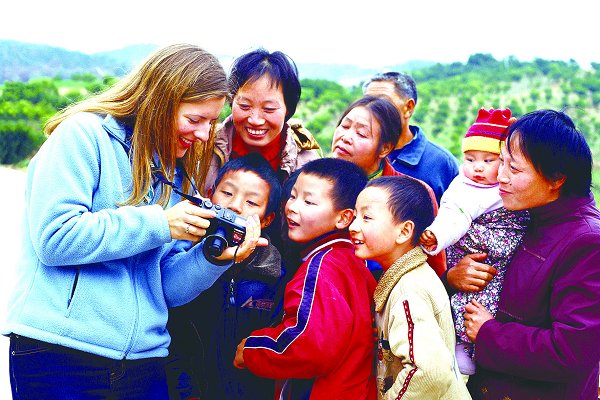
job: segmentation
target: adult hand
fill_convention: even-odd
[[[466,331],[467,336],[474,344],[478,333],[482,325],[489,320],[494,319],[490,312],[482,305],[475,300],[473,298],[470,303],[465,306],[464,320]]]
[[[193,242],[197,242],[206,234],[206,230],[210,224],[209,218],[216,217],[214,211],[199,207],[187,200],[183,200],[165,211],[169,225],[171,235],[172,239],[185,240],[189,240]]]
[[[244,338],[238,345],[236,351],[236,352],[233,363],[234,367],[239,369],[243,369],[247,368],[245,366],[243,354],[244,346],[247,339],[248,338]]]
[[[420,237],[419,241],[422,246],[428,251],[432,251],[436,249],[438,242],[437,244],[437,239],[435,235],[432,231],[428,230],[425,230]]]
[[[448,270],[447,275],[448,284],[459,291],[468,292],[479,292],[490,282],[497,272],[495,268],[487,264],[479,262],[486,258],[488,254],[482,253],[475,253],[464,257],[453,267]]]
[[[257,246],[268,246],[268,240],[260,237],[261,233],[260,221],[258,215],[254,215],[246,218],[246,231],[244,241],[238,246],[227,247],[220,256],[215,258],[219,260],[233,260],[235,263],[240,262],[250,256]]]

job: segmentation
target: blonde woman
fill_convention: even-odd
[[[23,254],[18,267],[18,279],[9,307],[7,322],[2,333],[11,337],[10,378],[14,398],[123,398],[164,399],[168,395],[162,360],[166,355],[170,338],[166,330],[167,308],[187,303],[209,286],[235,261],[244,260],[258,243],[260,228],[254,216],[248,219],[246,239],[238,248],[228,248],[218,260],[205,255],[202,244],[193,247],[205,234],[214,213],[181,199],[203,185],[212,152],[215,124],[226,98],[227,88],[226,76],[216,57],[195,46],[182,44],[159,49],[132,73],[104,92],[64,110],[49,120],[45,130],[49,137],[29,165],[23,222]]]

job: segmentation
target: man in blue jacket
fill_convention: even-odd
[[[363,87],[364,95],[384,96],[391,100],[396,107],[400,115],[402,124],[402,132],[394,150],[390,154],[388,158],[395,169],[402,173],[424,181],[434,190],[438,204],[442,195],[458,172],[458,163],[455,157],[446,149],[429,141],[420,127],[408,124],[417,104],[417,91],[415,82],[410,75],[398,72],[387,72],[373,76]]]

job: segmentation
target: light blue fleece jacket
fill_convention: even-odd
[[[161,206],[154,204],[161,194],[158,189],[148,206],[117,206],[129,197],[132,181],[132,175],[124,127],[113,118],[89,113],[79,113],[61,123],[32,160],[28,168],[22,236],[22,256],[17,267],[17,279],[2,334],[13,333],[114,359],[133,359],[167,356],[170,337],[166,329],[169,307],[181,305],[190,301],[207,288],[232,264],[216,266],[205,259],[200,245],[191,247],[191,242],[172,240],[167,219]],[[169,207],[182,199],[173,193]],[[178,172],[174,182],[180,187],[182,179]]]

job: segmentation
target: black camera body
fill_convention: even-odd
[[[221,255],[224,249],[231,246],[239,245],[244,239],[246,231],[245,225],[246,219],[231,210],[217,204],[213,204],[210,200],[202,198],[193,198],[192,202],[202,208],[215,211],[216,216],[210,219],[210,225],[207,229],[205,238],[205,249],[208,254],[214,257]]]

